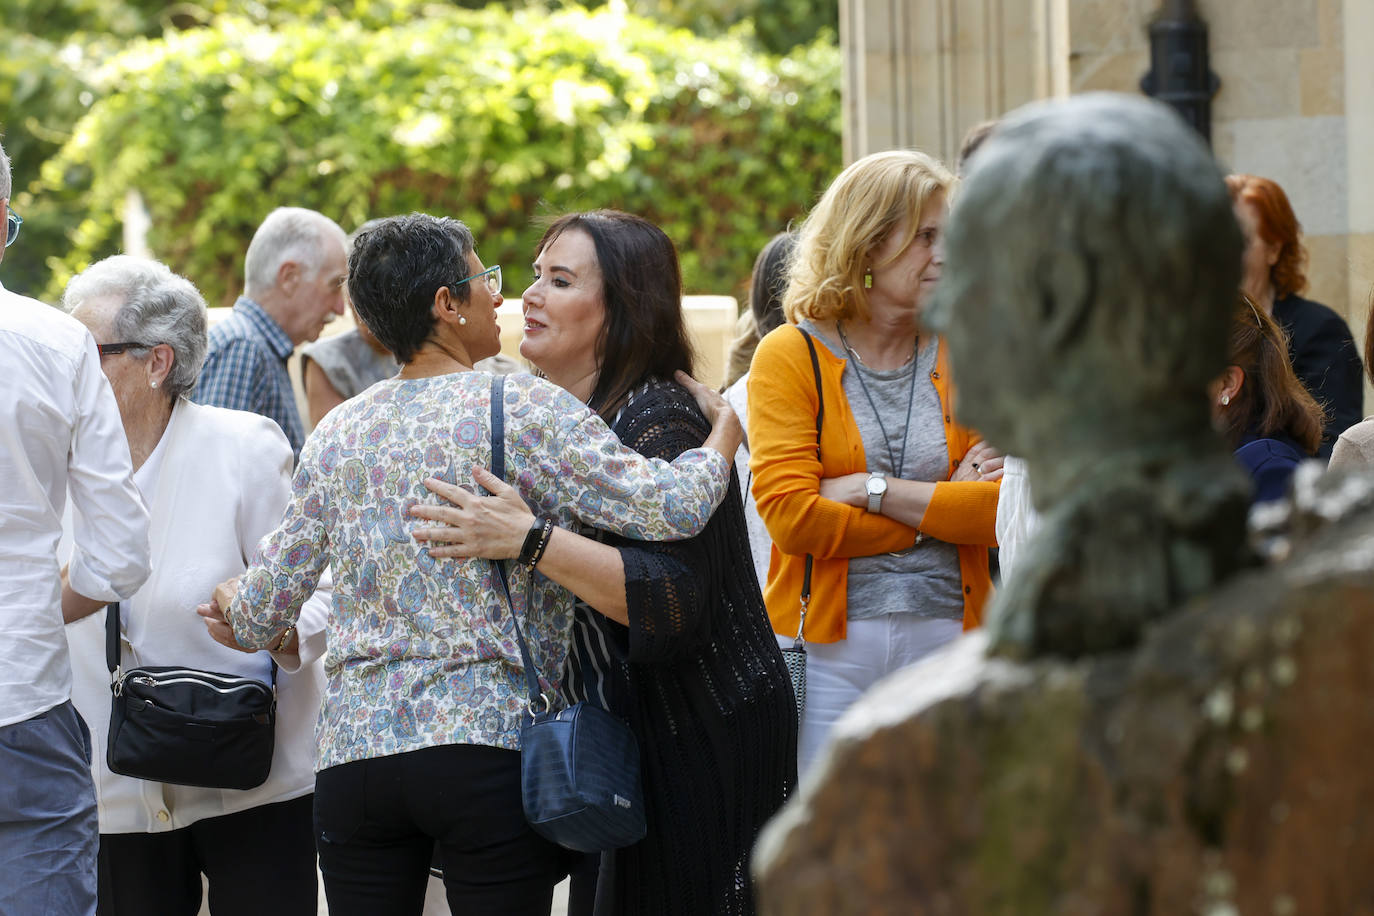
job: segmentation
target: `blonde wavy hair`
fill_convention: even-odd
[[[835,179],[799,228],[798,244],[790,262],[783,308],[788,321],[869,320],[869,302],[863,281],[869,258],[906,217],[906,237],[897,252],[904,252],[915,238],[925,205],[938,197],[947,202],[955,182],[954,175],[937,159],[916,150],[896,150],[871,154],[851,164]]]

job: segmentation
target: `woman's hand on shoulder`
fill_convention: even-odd
[[[717,391],[701,383],[680,370],[675,373],[675,379],[691,394],[712,428],[711,434],[703,445],[718,450],[728,461],[732,461],[744,437],[743,429],[735,412],[726,399]]]
[[[692,396],[709,423],[714,427],[719,423],[732,421],[739,424],[733,409],[721,393],[705,385],[680,370],[675,373],[675,380],[685,388]]]
[[[534,521],[534,515],[516,490],[483,468],[474,468],[474,482],[494,495],[487,497],[479,496],[468,489],[430,477],[423,482],[429,490],[447,501],[450,505],[416,504],[409,509],[411,516],[439,524],[418,526],[411,532],[417,541],[429,542],[428,551],[435,558],[470,558],[505,559],[519,556],[526,537]]]
[[[950,477],[950,482],[995,482],[1003,476],[1004,453],[984,441],[979,441],[970,447]]]

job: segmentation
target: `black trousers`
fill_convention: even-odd
[[[479,745],[447,745],[338,765],[317,773],[315,817],[320,865],[331,916],[411,916],[422,912],[427,877],[437,841],[451,912],[465,916],[548,916],[555,885],[565,876],[575,856],[534,833],[523,816],[518,752]]]
[[[202,872],[207,877],[210,912],[217,916],[316,916],[318,886],[312,822],[312,796],[308,795],[289,801],[260,806],[237,813],[201,820],[187,827],[164,833],[101,834],[98,861],[98,916],[196,916],[202,904]]]

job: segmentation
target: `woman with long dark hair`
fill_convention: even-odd
[[[1213,417],[1241,463],[1252,476],[1255,503],[1281,498],[1298,463],[1316,454],[1321,441],[1325,416],[1320,406],[1299,380],[1289,362],[1285,335],[1275,320],[1262,312],[1244,293],[1234,311],[1228,349],[1229,367],[1213,385]]]
[[[649,834],[639,844],[602,855],[596,914],[738,915],[753,912],[747,861],[757,833],[782,804],[795,781],[796,720],[790,683],[768,621],[752,567],[738,488],[735,484],[700,536],[672,543],[643,543],[594,531],[555,530],[536,570],[578,597],[571,670],[565,689],[572,699],[595,701],[628,720],[640,743]],[[696,445],[706,431],[703,419],[673,373],[691,369],[694,360],[682,313],[680,269],[673,244],[657,225],[615,210],[566,215],[549,226],[536,250],[535,281],[523,296],[525,324],[521,353],[548,377],[601,414],[624,444],[645,456],[668,458]],[[516,557],[535,518],[512,491],[480,473],[475,479],[501,499],[479,498],[455,487],[433,485],[460,509],[417,507],[416,514],[458,526],[416,535],[453,545],[430,550],[434,556]]]

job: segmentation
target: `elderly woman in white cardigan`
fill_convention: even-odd
[[[271,680],[269,653],[236,651],[213,640],[195,609],[217,583],[243,571],[260,538],[277,524],[289,499],[292,452],[282,431],[270,420],[255,414],[195,404],[188,400],[207,350],[205,304],[193,285],[157,262],[119,255],[100,262],[70,281],[63,304],[92,331],[120,409],[138,484],[151,511],[152,575],[122,610],[125,665],[178,665]],[[68,627],[74,678],[73,701],[92,729],[100,830],[98,886],[101,914],[196,913],[207,877],[211,911],[315,915],[317,886],[312,820],[314,729],[320,701],[327,597],[316,594],[296,626],[273,643],[279,667],[276,749],[268,781],[251,791],[221,790],[146,782],[110,773],[104,755],[111,699],[103,646],[105,612],[98,606],[67,607],[69,620],[87,612],[91,615]]]

